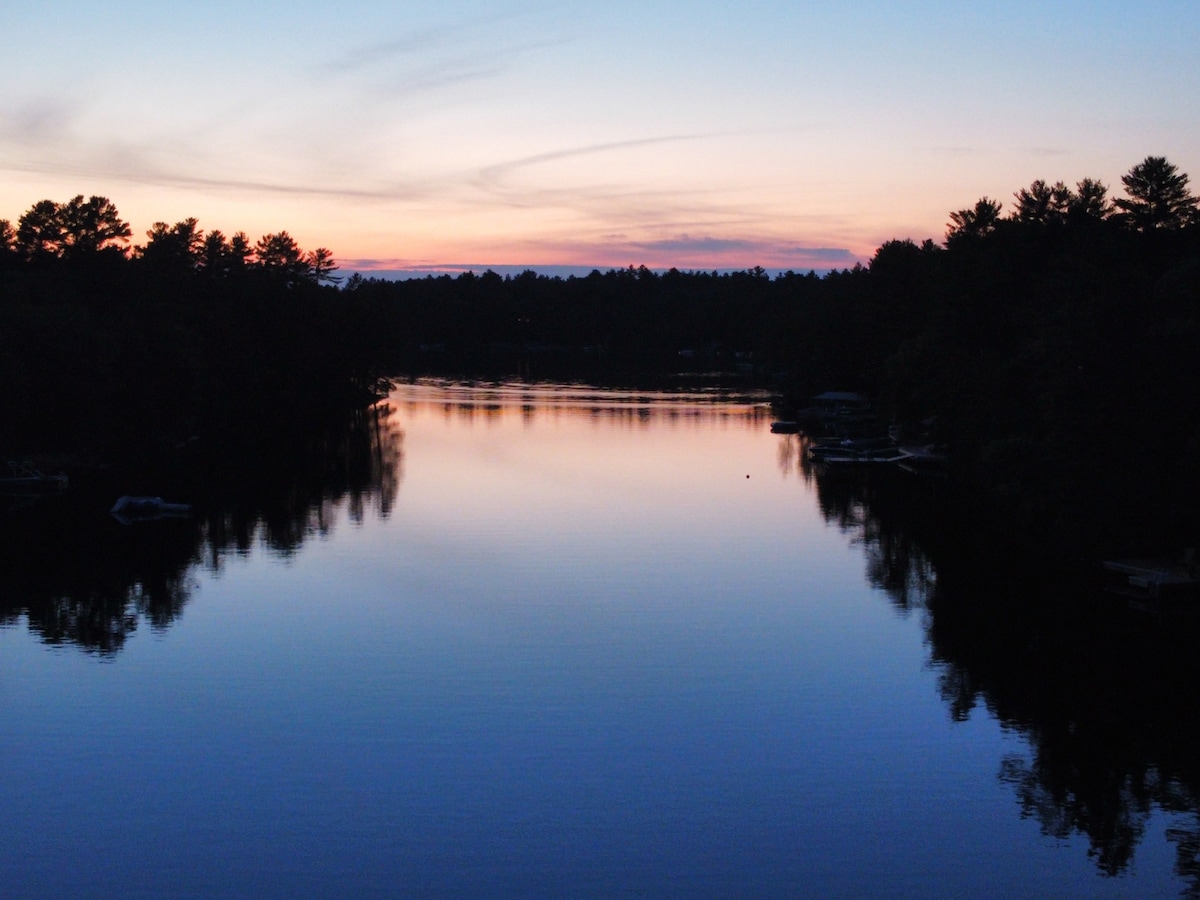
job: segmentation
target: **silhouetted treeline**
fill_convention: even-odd
[[[370,298],[386,307],[393,318],[396,349],[407,368],[435,371],[508,370],[510,374],[524,366],[540,371],[616,374],[725,369],[732,372],[739,363],[750,364],[752,349],[765,352],[763,323],[785,320],[798,297],[819,289],[821,279],[812,274],[773,281],[763,270],[728,273],[657,272],[633,267],[567,278],[544,276],[531,270],[505,278],[491,271],[399,281],[354,277],[342,289],[345,294]]]
[[[253,246],[244,234],[203,233],[195,220],[153,226],[144,245],[128,249],[129,229],[106,198],[75,198],[67,203],[39,202],[21,217],[17,227],[0,220],[0,445],[6,453],[58,450],[104,454],[173,445],[195,436],[216,440],[263,421],[287,424],[370,394],[383,371],[380,360],[382,331],[366,300],[327,285],[335,266],[324,248],[306,254],[286,232],[265,236]]]

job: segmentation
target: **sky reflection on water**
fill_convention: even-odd
[[[808,483],[785,465],[762,400],[621,398],[574,389],[578,396],[525,388],[487,391],[401,386],[392,400],[403,437],[403,480],[388,512],[337,523],[288,556],[257,549],[214,570],[192,569],[193,598],[168,630],[136,633],[109,662],[59,648],[50,654],[15,627],[0,630],[2,881],[23,896],[284,895],[855,896],[1088,896],[1177,893],[1166,841],[1146,842],[1134,874],[1100,879],[1080,838],[1045,839],[997,776],[1006,755],[1027,753],[1026,741],[981,708],[953,723],[936,686],[921,615],[899,616],[865,577],[862,550],[821,516]]]

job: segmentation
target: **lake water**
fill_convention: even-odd
[[[925,559],[888,485],[831,481],[801,464],[799,437],[772,435],[766,398],[705,391],[665,394],[548,386],[417,383],[396,388],[386,417],[364,423],[304,472],[245,477],[247,487],[197,497],[194,517],[119,524],[83,490],[6,510],[0,647],[0,894],[16,897],[307,896],[903,896],[920,897],[1173,896],[1199,884],[1193,687],[1171,686],[1173,701],[1140,697],[1131,660],[1152,659],[1153,679],[1177,677],[1158,624],[1123,623],[1076,648],[1053,616],[966,606],[972,591]]]

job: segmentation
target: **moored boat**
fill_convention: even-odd
[[[808,449],[809,458],[815,462],[834,464],[873,464],[897,462],[908,458],[909,453],[887,438],[859,438],[857,439],[845,439],[830,443],[816,443]]]
[[[869,450],[842,449],[830,448],[818,455],[809,453],[814,462],[829,465],[866,465],[899,463],[907,459],[910,455],[903,449],[895,446]]]
[[[131,496],[126,495],[118,499],[109,512],[123,524],[130,524],[134,521],[145,521],[166,518],[186,518],[191,516],[192,508],[190,504],[168,503],[159,497]]]
[[[27,463],[8,462],[8,475],[0,477],[0,494],[15,496],[31,496],[56,493],[65,489],[69,480],[65,474],[49,475],[44,474]]]

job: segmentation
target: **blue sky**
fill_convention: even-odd
[[[985,195],[1004,200],[1034,179],[1100,178],[1118,193],[1120,175],[1149,154],[1163,155],[1200,178],[1200,5],[1194,2],[890,3],[557,3],[261,2],[194,5],[17,0],[0,7],[0,217],[15,219],[38,199],[98,193],[112,198],[140,238],[153,221],[197,216],[203,228],[259,234],[287,228],[305,247],[327,246],[344,265],[423,268],[460,264],[816,268],[853,263],[890,237],[941,238],[949,212]]]

